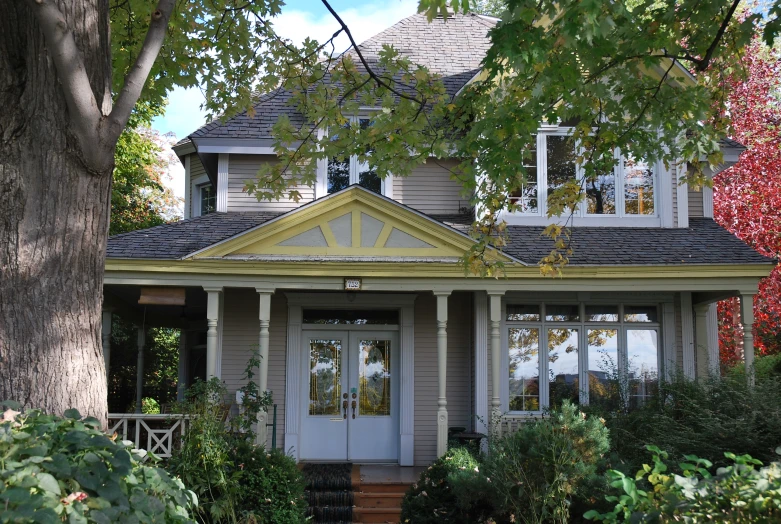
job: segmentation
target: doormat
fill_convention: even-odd
[[[312,522],[332,524],[352,523],[354,498],[351,475],[353,465],[349,463],[336,463],[334,464],[305,464],[302,469],[307,484],[306,493],[308,504],[307,516],[312,518]]]

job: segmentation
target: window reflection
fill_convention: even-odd
[[[525,179],[520,189],[515,190],[511,193],[510,200],[519,206],[518,211],[524,213],[536,213],[538,210],[538,173],[537,159],[536,134],[534,138],[535,146],[525,152],[523,163],[525,171]]]
[[[576,176],[576,172],[575,151],[571,139],[565,136],[548,135],[546,139],[547,174],[548,192],[549,197],[556,189],[562,188],[569,181],[575,180]]]
[[[328,163],[328,177],[327,181],[328,185],[327,189],[329,194],[339,191],[346,188],[350,185],[350,164],[349,159],[345,160],[340,160],[336,158],[331,158]]]
[[[657,392],[659,375],[658,358],[658,335],[657,330],[645,330],[629,329],[627,333],[628,376],[629,386],[629,399],[630,407],[636,407],[643,404],[646,400]]]
[[[509,330],[509,389],[510,411],[536,411],[540,409],[539,394],[539,328],[514,328]]]
[[[508,305],[506,308],[506,320],[513,321],[540,321],[540,309],[539,305]]]
[[[611,215],[616,213],[616,186],[615,173],[612,171],[605,174],[599,174],[594,178],[586,181],[586,188],[587,214],[609,214]]]
[[[601,405],[612,408],[614,403],[619,399],[618,382],[618,331],[614,329],[589,329],[587,333],[588,353],[589,403],[593,405]]]
[[[654,172],[651,166],[646,162],[637,160],[629,156],[623,158],[624,174],[624,205],[626,214],[643,215],[653,215],[655,211],[654,208]]]
[[[391,340],[360,340],[359,383],[359,397],[360,407],[359,412],[361,416],[389,416],[391,412]]]
[[[548,374],[550,402],[551,407],[559,406],[563,400],[567,399],[577,404],[579,400],[579,377],[578,354],[578,329],[547,329],[548,360]]]

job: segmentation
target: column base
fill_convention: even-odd
[[[442,457],[447,452],[448,442],[448,416],[447,409],[443,407],[440,407],[437,414],[437,458]]]

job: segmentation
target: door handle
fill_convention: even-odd
[[[345,393],[343,395],[344,400],[342,405],[343,411],[343,419],[347,419],[347,414],[348,400],[347,401],[348,395],[349,394]]]
[[[357,404],[356,400],[352,400],[351,406],[352,408],[352,419],[355,419],[355,413]]]

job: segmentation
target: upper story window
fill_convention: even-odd
[[[574,212],[576,217],[657,217],[657,173],[653,166],[643,161],[616,152],[617,164],[610,172],[604,173],[591,180],[583,180],[583,170],[576,165],[577,147],[569,137],[569,128],[553,128],[538,132],[534,149],[529,151],[524,164],[527,183],[511,195],[511,201],[520,206],[515,215],[547,217],[547,199],[554,191],[570,181],[580,181],[585,192],[585,198]]]
[[[326,162],[325,177],[325,189],[328,194],[339,191],[353,184],[357,184],[369,190],[379,194],[385,194],[385,183],[366,161],[361,162],[356,154],[346,158],[332,157]],[[369,118],[353,117],[348,125],[358,126],[365,130],[370,124]]]
[[[213,186],[209,183],[198,186],[198,194],[200,206],[200,216],[205,215],[216,211],[216,192]]]
[[[555,406],[568,399],[576,403],[602,404],[612,409],[626,406],[631,407],[642,404],[657,390],[661,358],[659,340],[660,328],[657,305],[594,304],[582,303],[560,304],[530,304],[506,305],[506,327],[509,411],[535,412],[549,406]]]

